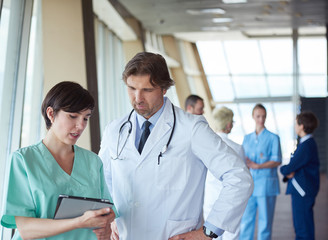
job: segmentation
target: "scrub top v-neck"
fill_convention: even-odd
[[[12,154],[9,176],[7,194],[5,207],[1,221],[2,225],[9,228],[16,228],[15,216],[20,216],[42,218],[53,218],[57,202],[58,196],[62,194],[94,198],[103,198],[112,200],[109,194],[103,175],[103,168],[102,163],[98,156],[94,153],[74,145],[74,162],[71,174],[69,175],[62,169],[44,144],[41,141],[34,145],[24,148],[18,150]],[[78,229],[46,239],[83,239],[88,240],[97,239],[95,234],[89,229]],[[13,239],[22,239],[17,230]]]

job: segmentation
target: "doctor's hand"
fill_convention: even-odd
[[[111,224],[111,228],[112,232],[111,236],[111,240],[119,240],[119,234],[116,223],[114,220]]]
[[[201,227],[200,229],[185,233],[173,236],[168,240],[211,240],[211,238],[205,236]]]

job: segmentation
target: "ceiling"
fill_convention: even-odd
[[[117,6],[120,5],[128,11],[120,11],[127,18],[130,14],[139,20],[145,29],[157,34],[170,34],[193,41],[209,38],[228,36],[233,38],[244,37],[279,35],[290,35],[293,29],[297,29],[302,28],[303,34],[324,34],[327,22],[328,0],[249,0],[245,3],[226,4],[222,2],[224,0],[110,0],[111,3]],[[226,12],[224,13],[211,13],[211,10],[219,8]],[[202,14],[201,10],[210,11]]]

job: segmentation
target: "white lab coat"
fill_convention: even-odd
[[[207,168],[218,178],[222,178],[224,187],[220,195],[208,217],[208,221],[219,228],[232,231],[236,229],[253,188],[252,178],[244,163],[231,148],[226,145],[216,133],[212,131],[204,117],[188,114],[179,108],[175,106],[176,122],[174,133],[168,149],[161,159],[158,166],[158,155],[168,141],[173,125],[173,116],[171,102],[167,99],[163,112],[151,132],[140,156],[135,146],[136,124],[136,112],[131,115],[132,131],[121,154],[120,159],[114,160],[117,156],[117,147],[120,127],[127,120],[127,116],[121,119],[114,121],[107,126],[104,133],[99,154],[104,164],[105,177],[112,197],[120,216],[116,221],[121,240],[165,240],[175,235],[193,230],[201,227],[204,187]],[[122,130],[119,146],[125,141],[128,131],[128,127]]]
[[[206,178],[204,195],[204,199],[203,214],[205,220],[206,220],[212,208],[214,203],[215,203],[223,187],[223,184],[210,172],[208,172]],[[218,134],[224,142],[234,150],[240,157],[245,163],[245,156],[244,151],[242,145],[240,145],[234,142],[228,138],[228,134],[220,132]],[[240,227],[238,223],[238,227],[234,233],[227,232],[229,231],[224,232],[222,236],[217,238],[217,239],[224,240],[237,240],[239,239]]]

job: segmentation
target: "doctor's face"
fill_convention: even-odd
[[[192,107],[191,105],[192,110],[191,108],[191,113],[197,115],[202,115],[204,112],[204,104],[203,100],[197,100],[194,106]]]
[[[136,112],[145,118],[148,119],[156,113],[162,106],[164,102],[164,96],[167,90],[164,90],[159,87],[154,87],[150,82],[150,75],[130,75],[127,79],[128,94],[132,105]]]

